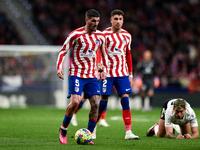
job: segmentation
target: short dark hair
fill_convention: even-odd
[[[100,16],[99,12],[94,9],[89,9],[85,14],[85,18],[90,19],[93,17],[100,17]]]
[[[120,15],[124,16],[124,12],[122,10],[116,9],[111,12],[111,17],[113,17],[115,15]]]

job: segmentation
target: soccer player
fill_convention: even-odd
[[[105,38],[104,34],[96,29],[99,23],[100,17],[99,12],[93,9],[89,9],[85,15],[85,19],[86,25],[71,32],[64,43],[63,46],[58,55],[57,66],[57,76],[62,79],[64,79],[62,65],[64,58],[68,51],[72,48],[72,62],[69,69],[69,93],[68,98],[71,97],[71,102],[68,104],[62,125],[60,127],[59,140],[61,144],[67,144],[67,129],[76,108],[81,100],[81,96],[83,90],[86,98],[88,98],[91,105],[91,109],[89,113],[88,130],[92,133],[96,125],[98,115],[99,97],[100,91],[97,78],[97,74],[95,69],[97,65],[99,71],[102,71],[101,76],[102,80],[106,79],[107,75],[107,51],[105,45]],[[101,50],[101,54],[103,55],[102,60],[102,64],[96,64],[97,60],[97,51]],[[90,144],[94,144],[92,141]]]
[[[153,60],[152,59],[152,54],[150,50],[145,50],[143,54],[143,60],[138,63],[137,66],[137,70],[139,75],[142,76],[142,86],[140,96],[141,94],[142,102],[142,107],[143,111],[148,110],[146,111],[150,111],[152,110],[152,106],[154,93],[154,84],[155,68],[155,64]],[[147,109],[145,109],[144,105],[144,101],[146,96],[148,96],[150,101],[149,108]]]
[[[165,102],[161,111],[161,116],[159,122],[160,123],[157,123],[147,131],[147,136],[153,136],[155,133],[157,137],[166,137],[174,139],[182,139],[186,138],[187,139],[198,138],[199,136],[197,119],[194,111],[191,107],[189,103],[187,103],[184,99],[178,98],[174,98],[176,99],[172,99],[168,100]],[[173,129],[174,127],[179,134],[178,136],[175,135],[173,131]],[[192,133],[192,134],[189,133],[193,132]]]
[[[108,68],[107,79],[103,81],[100,81],[100,88],[101,92],[99,108],[99,113],[98,120],[100,119],[103,111],[107,105],[108,99],[112,89],[113,85],[115,85],[115,87],[121,100],[122,110],[122,114],[125,126],[126,132],[125,139],[139,139],[139,137],[133,134],[131,130],[131,113],[129,103],[129,95],[132,91],[131,85],[133,80],[132,69],[131,45],[131,35],[126,30],[122,29],[124,13],[123,11],[116,9],[111,12],[111,19],[110,19],[112,26],[108,28],[103,31],[106,37],[106,42],[108,53]]]

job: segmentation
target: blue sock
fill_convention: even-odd
[[[124,110],[129,110],[130,109],[129,102],[129,98],[127,97],[125,97],[121,99],[121,103],[123,111]]]
[[[107,109],[107,103],[106,106],[103,111],[106,111]]]
[[[79,108],[83,108],[82,107],[84,103],[85,102],[80,101],[79,105],[78,106]]]
[[[63,127],[67,128],[70,123],[70,122],[72,118],[72,116],[70,117],[65,114],[63,121]]]
[[[109,101],[106,101],[100,100],[99,107],[99,112],[100,114],[105,110],[103,109],[107,109],[107,102]]]
[[[88,124],[88,130],[92,133],[96,125],[96,122],[98,122],[94,119],[89,119]]]

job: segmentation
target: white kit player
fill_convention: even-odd
[[[104,30],[103,33],[105,34],[106,40],[106,45],[108,53],[108,68],[107,79],[103,81],[100,81],[100,89],[101,93],[99,107],[99,115],[97,121],[100,119],[103,111],[107,105],[108,99],[111,93],[111,92],[113,85],[114,85],[117,91],[120,98],[121,98],[122,112],[122,116],[124,121],[125,127],[126,132],[125,139],[139,139],[139,137],[133,134],[131,130],[131,113],[129,105],[129,93],[132,93],[132,89],[131,86],[133,78],[132,72],[132,68],[131,43],[131,35],[126,30],[122,29],[123,22],[124,12],[118,9],[116,9],[111,12],[111,19],[110,19],[112,26]]]
[[[81,100],[81,95],[84,91],[84,97],[88,99],[91,105],[91,109],[89,113],[88,130],[92,133],[96,125],[98,114],[99,99],[100,91],[96,72],[95,70],[97,66],[97,54],[101,49],[102,57],[102,65],[98,63],[98,70],[102,71],[101,76],[102,80],[106,79],[107,67],[107,51],[105,45],[105,38],[104,34],[96,29],[99,23],[100,17],[99,13],[95,9],[91,9],[86,12],[85,17],[86,24],[85,26],[75,30],[69,34],[63,46],[58,55],[57,66],[57,76],[62,79],[64,79],[63,74],[62,64],[65,56],[70,49],[72,49],[72,62],[69,69],[69,79],[68,83],[69,89],[69,94],[68,98],[71,97],[71,102],[68,104],[62,124],[60,127],[59,140],[61,144],[67,144],[67,132],[68,126],[75,111]],[[94,144],[91,140],[90,144]]]
[[[197,119],[194,111],[191,107],[189,103],[187,103],[184,99],[178,98],[174,98],[176,99],[171,99],[166,101],[163,106],[161,113],[161,117],[160,118],[159,123],[157,123],[153,126],[147,131],[147,136],[153,136],[155,133],[157,137],[166,137],[176,139],[187,139],[198,138],[199,136]],[[174,129],[180,134],[177,136],[175,135],[173,129]],[[192,134],[189,133],[193,132],[192,133]]]

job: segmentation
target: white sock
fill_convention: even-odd
[[[154,128],[155,135],[157,136],[157,135],[159,129],[159,125],[156,125]]]
[[[180,133],[181,135],[181,131],[179,125],[172,124],[174,130],[175,129],[179,135]]]

